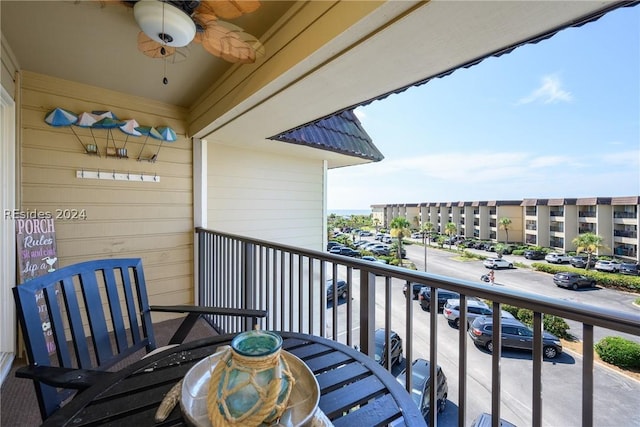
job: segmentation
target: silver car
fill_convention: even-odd
[[[492,309],[484,302],[476,299],[468,300],[467,301],[467,329],[476,317],[483,316],[492,316]],[[448,321],[450,326],[459,328],[459,321],[460,313],[459,309],[460,301],[459,299],[448,299],[443,308],[443,314]],[[502,318],[514,319],[514,316],[510,313],[502,309]]]

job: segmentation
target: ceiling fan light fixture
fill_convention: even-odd
[[[173,47],[182,47],[188,45],[193,39],[196,33],[196,25],[190,16],[178,8],[168,3],[157,0],[141,0],[134,4],[134,17],[140,28],[146,35],[156,42]]]

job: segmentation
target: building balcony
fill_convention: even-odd
[[[199,304],[264,309],[270,313],[262,328],[308,333],[332,339],[356,347],[365,354],[374,355],[374,332],[377,328],[392,329],[403,337],[404,356],[408,362],[420,357],[437,362],[439,354],[453,350],[453,358],[459,369],[447,372],[450,393],[448,399],[457,409],[458,425],[468,425],[471,419],[465,408],[476,405],[478,397],[472,390],[477,380],[469,377],[468,352],[481,351],[472,346],[465,327],[450,333],[457,335],[457,344],[438,339],[439,314],[433,298],[430,312],[423,313],[409,292],[403,296],[403,285],[418,284],[431,288],[432,296],[441,289],[457,292],[464,298],[476,297],[492,301],[494,313],[499,313],[501,303],[533,310],[534,320],[534,349],[525,392],[532,406],[521,414],[529,425],[554,424],[555,420],[543,420],[542,385],[545,381],[545,402],[555,399],[542,371],[545,363],[542,353],[542,314],[555,315],[574,322],[583,330],[582,358],[573,362],[582,364],[582,384],[567,392],[576,403],[577,423],[594,426],[594,326],[640,336],[640,317],[580,304],[565,300],[556,300],[501,287],[488,287],[478,282],[457,279],[320,252],[206,230],[197,229],[198,283]],[[507,397],[501,393],[501,352],[492,353],[492,370],[487,375],[485,386],[494,389],[489,400],[482,404],[499,415],[501,405]],[[338,295],[327,296],[327,280],[345,280],[348,298],[339,301]],[[219,331],[230,332],[240,330],[241,325],[227,318],[211,318],[211,322]],[[466,324],[465,311],[461,310],[460,324]],[[494,326],[502,321],[496,314],[493,318]],[[612,412],[611,417],[620,416]]]
[[[613,216],[614,218],[623,219],[635,219],[638,217],[637,212],[619,211],[614,211]]]
[[[632,238],[634,239],[638,237],[637,231],[633,230],[614,230],[614,236],[617,237]]]
[[[580,211],[579,210],[578,215],[580,218],[595,218],[596,216],[596,212],[594,211]]]
[[[564,216],[564,212],[563,211],[553,210],[549,212],[549,215],[552,217],[560,217]]]

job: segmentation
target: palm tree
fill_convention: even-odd
[[[507,217],[503,217],[499,219],[499,227],[504,230],[506,234],[506,238],[505,243],[506,245],[509,241],[508,234],[509,227],[513,221],[509,218]]]
[[[425,222],[422,227],[422,230],[424,234],[428,240],[428,244],[430,244],[431,233],[432,233],[435,227],[434,227],[433,223],[429,222]]]
[[[585,267],[588,270],[590,266],[592,257],[593,254],[600,249],[607,249],[606,245],[603,244],[603,238],[595,233],[588,232],[579,235],[571,241],[576,247],[576,253],[585,252],[587,255],[587,261]]]
[[[390,233],[392,237],[397,237],[398,241],[398,259],[402,260],[402,239],[411,233],[409,228],[411,224],[409,222],[406,218],[400,217],[396,217],[391,221],[390,226],[391,228]]]
[[[380,220],[378,218],[374,218],[373,221],[375,228],[376,234],[378,233],[380,224]]]
[[[455,223],[451,222],[450,222],[446,224],[445,229],[445,233],[449,238],[449,249],[451,249],[452,243],[452,237],[456,234],[457,230],[457,227]]]

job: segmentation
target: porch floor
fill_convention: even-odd
[[[39,426],[42,422],[32,381],[15,377],[15,371],[26,364],[25,358],[14,360],[12,367],[0,390],[0,426],[17,426],[24,427]],[[153,325],[158,346],[166,345],[178,326],[182,318],[160,322]],[[194,327],[185,341],[195,340],[217,334],[202,318]],[[116,370],[144,356],[144,351],[140,351],[112,368]]]

